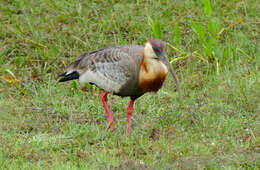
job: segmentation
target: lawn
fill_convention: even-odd
[[[147,0],[125,1],[110,0],[106,1],[95,0],[41,0],[37,1],[29,0],[0,0],[0,165],[0,169],[145,169],[260,169],[260,163],[260,3],[256,0],[171,0],[151,1]],[[127,126],[126,109],[130,98],[122,98],[112,95],[108,96],[110,107],[116,122],[116,131],[106,131],[107,117],[100,98],[101,90],[88,84],[82,88],[77,81],[57,83],[59,73],[62,73],[67,64],[74,60],[82,53],[112,45],[133,44],[143,44],[151,37],[157,37],[167,42],[170,60],[180,80],[181,88],[181,95],[176,92],[173,80],[169,75],[164,85],[157,93],[148,93],[137,100],[134,110],[132,122],[132,133],[129,137],[126,132]]]

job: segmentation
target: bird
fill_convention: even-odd
[[[111,94],[123,97],[130,97],[130,102],[127,108],[127,133],[131,134],[131,120],[135,101],[144,94],[148,92],[157,92],[162,86],[169,71],[173,75],[178,92],[180,88],[178,78],[168,59],[166,42],[156,38],[151,38],[143,45],[128,45],[110,46],[80,55],[77,59],[66,67],[65,72],[59,75],[59,82],[65,82],[71,80],[78,79],[80,84],[84,85],[88,83],[96,86],[103,90],[101,94],[101,100],[107,115],[108,121],[107,130],[114,126],[115,122],[110,111],[108,103],[107,95]]]

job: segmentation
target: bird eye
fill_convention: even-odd
[[[161,53],[161,49],[157,47],[153,47],[153,49],[157,56],[159,56]]]

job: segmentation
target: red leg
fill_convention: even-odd
[[[127,109],[128,123],[128,134],[132,133],[131,132],[131,119],[134,105],[135,101],[136,100],[132,100],[132,98]]]
[[[103,93],[102,91],[101,98],[102,102],[106,111],[108,119],[108,123],[107,130],[110,129],[113,124],[114,124],[114,119],[113,121],[112,115],[109,109],[109,107],[107,103],[107,95],[108,93],[104,91]],[[114,131],[114,126],[113,129]]]

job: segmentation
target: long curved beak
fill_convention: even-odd
[[[178,78],[176,74],[169,61],[167,54],[164,55],[165,63],[167,67],[174,79],[176,84],[177,90],[180,96],[181,96],[180,87]]]

